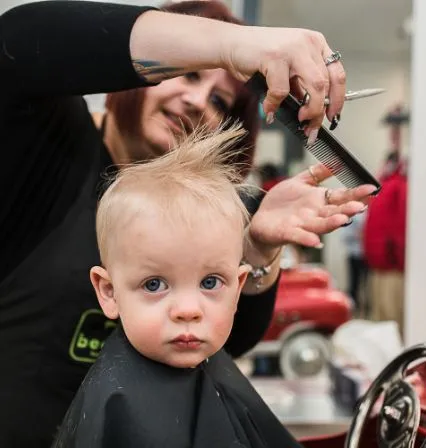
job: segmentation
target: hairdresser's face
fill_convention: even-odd
[[[142,131],[147,155],[158,155],[168,151],[175,144],[176,138],[184,132],[189,133],[198,125],[207,125],[209,129],[216,129],[220,123],[227,115],[235,101],[236,94],[234,81],[228,73],[221,69],[213,69],[196,72],[191,72],[186,75],[162,82],[157,86],[145,89],[145,97],[141,120]]]
[[[199,210],[189,226],[172,219],[159,218],[153,209],[152,218],[145,219],[136,216],[125,228],[117,229],[117,234],[122,236],[114,245],[110,256],[115,260],[108,269],[113,284],[114,298],[126,335],[133,346],[141,353],[157,361],[179,368],[194,367],[222,348],[230,334],[240,292],[246,277],[246,268],[240,266],[242,251],[242,229],[237,220],[227,219],[216,213],[206,220],[205,216],[213,211]]]

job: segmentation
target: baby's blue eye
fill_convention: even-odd
[[[167,289],[167,284],[162,280],[158,278],[154,278],[147,280],[143,285],[143,289],[144,289],[149,292],[158,292]]]
[[[204,278],[201,283],[201,287],[208,290],[217,289],[221,287],[223,283],[222,282],[218,277],[214,276],[209,276],[205,278]]]

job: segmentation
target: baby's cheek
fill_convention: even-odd
[[[219,344],[223,345],[226,341],[230,335],[233,323],[233,315],[231,319],[229,316],[216,320],[215,324],[212,327],[212,333],[211,337]]]
[[[160,323],[148,315],[143,317],[132,316],[127,322],[123,322],[123,327],[128,338],[134,346],[143,347],[150,346],[158,342],[159,338],[162,333]]]

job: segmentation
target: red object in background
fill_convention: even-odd
[[[382,181],[382,188],[378,196],[371,199],[367,213],[364,230],[364,252],[367,263],[370,268],[383,271],[396,270],[400,272],[404,271],[406,227],[407,190],[408,184],[406,175],[398,170]]]
[[[314,268],[309,270],[303,269],[294,269],[282,272],[279,284],[273,318],[263,340],[267,341],[279,339],[285,331],[289,331],[296,324],[303,324],[303,327],[313,329],[327,335],[332,334],[338,326],[346,322],[352,317],[352,303],[348,296],[342,292],[332,288],[330,274],[322,269]]]
[[[306,328],[314,329],[319,332],[328,335],[332,334],[339,326],[348,321],[351,317],[351,305],[348,296],[340,291],[315,288],[298,289],[294,289],[278,295],[274,313],[273,319],[263,339],[264,340],[274,340],[279,339],[285,330],[296,323],[302,322]]]
[[[390,151],[378,176],[382,186],[380,193],[370,201],[365,222],[364,235],[364,248],[365,258],[369,267],[374,270],[381,271],[395,271],[403,272],[405,265],[406,215],[407,203],[407,164],[401,157],[402,143],[401,145],[402,125],[409,123],[409,115],[399,103],[384,117],[384,123],[390,126]]]
[[[317,268],[311,268],[309,269],[296,269],[286,270],[281,273],[279,289],[281,293],[281,288],[291,289],[294,288],[298,289],[303,288],[331,288],[331,281],[330,274],[323,269]]]

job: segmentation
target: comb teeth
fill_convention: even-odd
[[[361,185],[370,184],[375,185],[377,189],[373,194],[377,194],[381,187],[379,182],[375,178],[330,132],[323,127],[319,128],[318,138],[314,144],[307,146],[307,138],[300,126],[298,118],[298,111],[301,105],[292,95],[288,95],[286,99],[282,102],[276,116],[277,120],[279,121],[302,141],[304,148],[310,152],[317,160],[327,167],[338,180],[347,188],[353,188]],[[266,91],[266,83],[264,78],[260,73],[256,73],[246,84],[259,95],[263,96]]]

